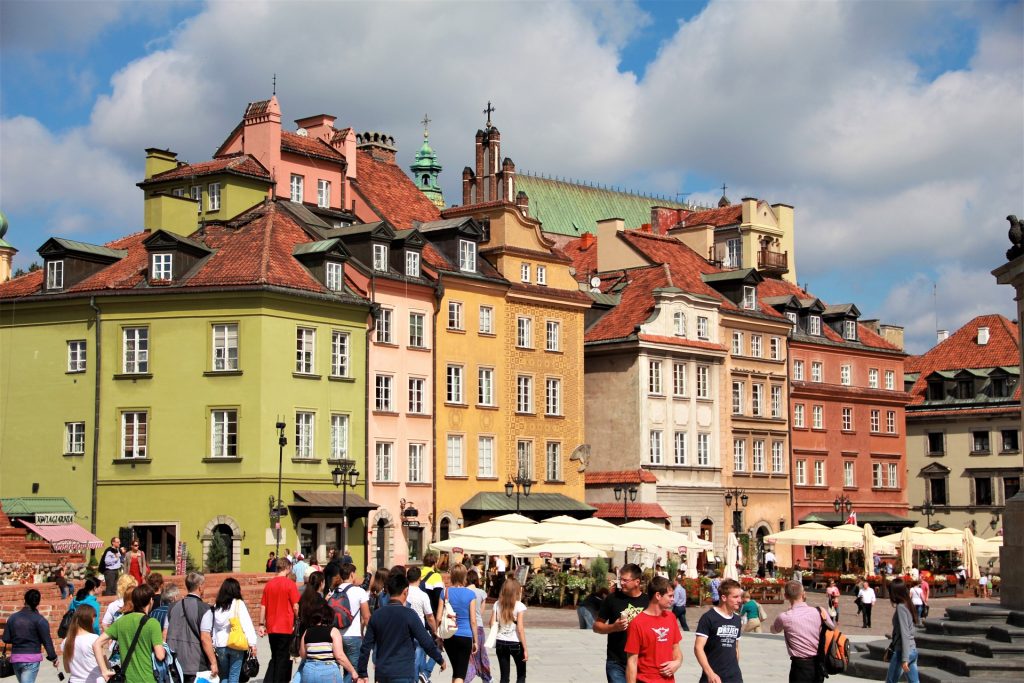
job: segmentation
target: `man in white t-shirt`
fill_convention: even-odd
[[[340,569],[341,582],[335,590],[334,595],[338,595],[344,588],[344,594],[349,603],[349,608],[352,615],[352,624],[343,632],[343,650],[351,662],[358,662],[361,647],[365,630],[370,617],[369,595],[360,585],[360,580],[354,564],[343,564]],[[354,683],[349,673],[345,671],[343,675],[343,683]]]
[[[776,556],[772,550],[767,550],[765,554],[765,561],[766,569],[768,576],[775,578]]]
[[[436,633],[436,624],[429,597],[420,587],[421,568],[414,566],[407,570],[406,575],[409,585],[406,606],[414,611],[432,636]],[[418,680],[429,680],[429,673],[426,660],[430,659],[417,642],[416,651],[416,672]]]

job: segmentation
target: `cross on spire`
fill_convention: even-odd
[[[723,182],[722,189],[722,193],[724,197],[727,189],[727,185]]]
[[[423,119],[421,122],[424,127],[424,137],[428,137],[428,128],[431,121],[426,113]]]
[[[487,120],[486,124],[488,128],[492,127],[491,119],[491,115],[496,109],[491,105],[493,104],[489,100],[486,107],[483,111],[487,116]]]
[[[272,95],[276,96],[276,73],[273,74],[272,83]]]

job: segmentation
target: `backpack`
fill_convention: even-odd
[[[346,596],[347,591],[353,586],[349,583],[345,588],[339,591],[335,591],[328,600],[327,603],[335,613],[337,627],[343,633],[351,626],[354,621],[354,616],[351,610],[350,604]]]
[[[840,674],[845,673],[849,666],[850,646],[848,639],[838,628],[829,629],[823,619],[819,641],[818,656],[819,660],[826,675]]]
[[[427,585],[427,581],[434,575],[439,575],[438,571],[432,568],[426,574],[421,577],[420,589],[427,594],[430,601],[431,609],[432,613],[436,614],[439,606],[443,585],[430,588]]]
[[[74,618],[76,608],[69,608],[62,617],[57,630],[57,636],[64,639],[67,635]]]
[[[184,683],[185,677],[182,666],[176,655],[168,644],[164,643],[165,657],[163,661],[157,660],[155,654],[152,655],[153,669],[154,677],[157,683]]]

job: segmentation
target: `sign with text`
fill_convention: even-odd
[[[74,523],[75,513],[34,513],[34,523],[38,525],[68,525]]]

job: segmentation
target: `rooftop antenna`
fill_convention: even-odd
[[[936,334],[936,338],[937,338],[939,327],[938,319],[937,296],[937,283],[933,280],[933,306],[935,325]]]
[[[273,75],[272,82],[272,95],[276,97],[276,71]]]

